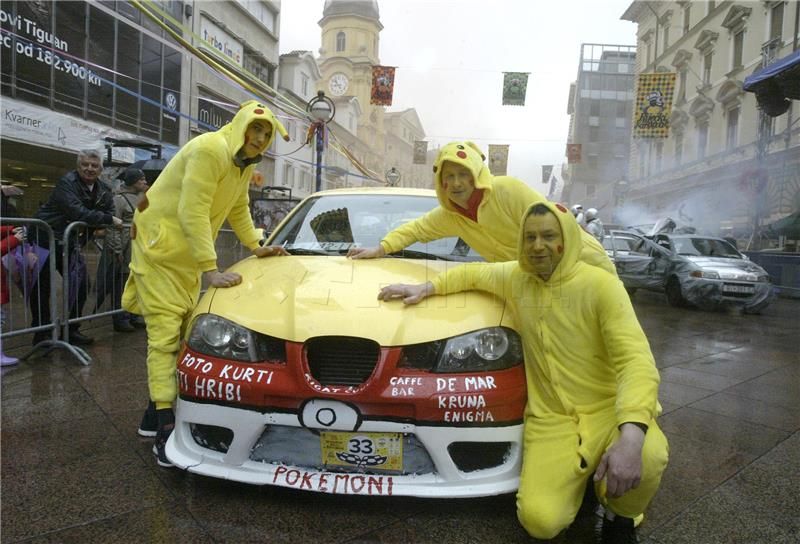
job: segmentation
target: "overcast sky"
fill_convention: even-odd
[[[619,20],[631,0],[379,0],[380,18],[384,28],[380,35],[380,60],[382,64],[397,67],[392,111],[414,107],[417,111],[431,147],[456,139],[473,139],[485,150],[489,144],[510,144],[508,174],[521,178],[538,190],[547,192],[541,182],[541,164],[562,164],[569,123],[567,108],[569,85],[576,79],[582,42],[635,45],[636,24]],[[280,51],[311,50],[317,57],[321,41],[319,22],[325,0],[282,0],[281,8]],[[503,71],[530,72],[525,106],[501,106]]]

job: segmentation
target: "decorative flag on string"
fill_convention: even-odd
[[[634,126],[633,133],[634,137],[651,138],[665,138],[669,136],[670,117],[676,77],[675,73],[665,73],[645,73],[638,76],[636,104],[634,115]]]
[[[502,105],[514,105],[525,106],[525,101],[528,77],[529,73],[511,72],[504,72],[503,92]]]
[[[370,104],[374,105],[391,106],[392,102],[395,73],[395,67],[379,66],[372,66],[372,84]]]
[[[567,144],[566,150],[566,154],[568,159],[568,164],[581,164],[581,158],[582,148],[581,144]]]
[[[547,184],[550,180],[552,173],[553,169],[553,165],[542,165],[542,182],[543,184]]]
[[[413,164],[426,164],[427,160],[427,149],[428,141],[415,141],[413,151]]]
[[[507,175],[507,166],[509,145],[490,144],[488,147],[489,165],[490,173],[496,176],[503,176]]]

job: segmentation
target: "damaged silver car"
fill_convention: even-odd
[[[665,292],[668,304],[677,307],[691,305],[707,309],[713,309],[728,306],[741,308],[745,311],[753,313],[761,311],[769,305],[776,296],[769,276],[765,270],[749,260],[724,239],[691,234],[660,233],[650,236],[624,231],[612,231],[603,242],[615,264],[620,278],[631,296],[637,289]]]

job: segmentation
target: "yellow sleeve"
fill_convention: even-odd
[[[234,166],[228,157],[222,157],[207,147],[195,147],[186,158],[186,167],[178,205],[180,226],[194,258],[203,272],[217,269],[216,256],[210,221],[210,212],[213,199],[219,182],[224,176],[226,168]]]
[[[597,290],[596,308],[606,349],[617,378],[616,418],[618,426],[626,422],[642,423],[648,425],[657,416],[659,375],[646,337],[637,319],[629,298],[620,280],[606,277]]]
[[[457,266],[439,274],[432,281],[435,293],[441,295],[471,290],[478,290],[490,293],[506,300],[510,299],[511,291],[511,275],[516,265],[515,261],[499,263],[469,263]]]
[[[263,235],[263,230],[255,228],[250,214],[248,189],[244,189],[230,212],[227,219],[238,238],[244,246],[251,250],[257,248]]]
[[[387,234],[380,243],[387,254],[398,251],[416,242],[427,242],[451,236],[458,236],[458,231],[451,213],[439,206],[424,215],[397,228]]]
[[[602,245],[590,234],[581,228],[582,248],[580,256],[580,260],[588,264],[602,269],[617,277],[617,272],[615,266],[611,261]]]

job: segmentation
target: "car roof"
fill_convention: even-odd
[[[408,196],[415,196],[436,197],[436,192],[432,189],[426,189],[399,187],[353,187],[336,189],[317,192],[310,195],[311,197],[318,196],[347,195],[385,195]]]

